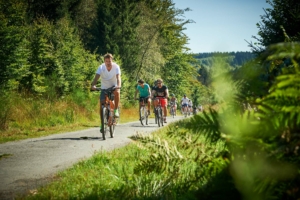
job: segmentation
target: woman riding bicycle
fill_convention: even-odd
[[[172,107],[173,105],[174,109],[173,111],[175,116],[176,116],[177,104],[177,97],[176,99],[175,94],[172,93],[171,95],[170,102],[170,114],[172,114],[171,109],[172,111]]]
[[[150,115],[151,101],[151,97],[150,99],[151,93],[150,87],[147,83],[143,82],[145,81],[141,79],[138,81],[138,85],[135,92],[135,96],[134,98],[135,100],[138,92],[139,94],[139,98],[140,96],[139,100],[140,104],[139,105],[139,109],[140,109],[142,101],[147,102],[148,111],[148,115]]]
[[[154,94],[155,96],[156,94],[156,98],[154,99],[154,103],[155,109],[158,105],[160,101],[161,106],[163,109],[164,119],[164,123],[167,123],[166,119],[167,115],[167,99],[169,95],[167,86],[165,85],[163,85],[163,80],[161,79],[157,79],[157,87],[154,87],[152,91],[152,99]]]

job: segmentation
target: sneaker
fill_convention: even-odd
[[[166,118],[164,118],[164,123],[167,123]]]
[[[114,115],[117,119],[119,117],[119,113],[118,109],[115,109],[114,111]]]

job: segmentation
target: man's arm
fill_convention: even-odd
[[[116,75],[117,83],[117,87],[120,88],[121,88],[121,78],[120,74],[118,74]]]
[[[148,89],[149,97],[151,97],[151,91],[149,86]]]
[[[138,92],[139,92],[138,89],[136,89],[134,97],[135,100]]]
[[[169,93],[168,89],[165,90],[166,96],[164,97],[168,98],[169,97]]]
[[[92,81],[91,85],[91,89],[94,90],[95,90],[95,86],[96,88],[95,84],[96,86],[98,79],[99,81],[100,75],[101,74],[95,74],[94,80]]]
[[[152,90],[151,95],[152,100],[154,98],[154,94],[157,92],[154,90]]]

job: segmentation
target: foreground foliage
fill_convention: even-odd
[[[234,189],[232,180],[229,175],[228,170],[229,158],[225,156],[227,151],[223,141],[212,143],[206,142],[204,136],[200,134],[195,134],[185,129],[185,122],[181,121],[165,129],[150,136],[141,135],[137,135],[131,138],[136,142],[121,149],[115,150],[109,153],[104,152],[94,155],[92,159],[79,163],[70,169],[59,174],[59,180],[52,183],[47,187],[36,192],[38,193],[27,198],[32,199],[94,199],[197,199],[197,196],[206,199],[221,199],[225,191],[228,197],[234,198],[239,196],[238,192]],[[222,191],[221,193],[216,193],[215,190]]]

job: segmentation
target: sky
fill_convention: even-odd
[[[175,8],[181,9],[190,8],[191,10],[184,13],[184,19],[190,19],[196,22],[185,25],[186,30],[182,31],[190,38],[188,46],[191,50],[192,53],[215,52],[228,52],[247,51],[251,51],[251,49],[246,41],[251,42],[256,42],[251,36],[257,36],[258,30],[256,24],[262,21],[261,20],[260,16],[265,14],[263,8],[270,8],[271,6],[265,2],[267,0],[173,0]]]

